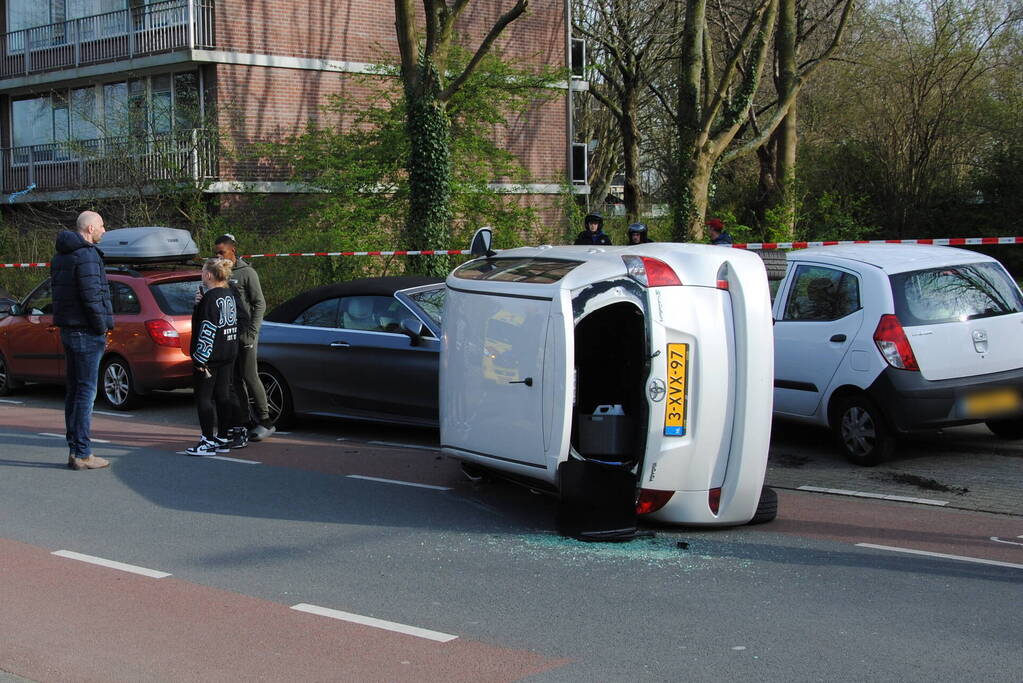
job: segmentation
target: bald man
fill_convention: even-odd
[[[65,407],[66,437],[69,449],[68,467],[74,470],[100,469],[109,466],[108,461],[92,453],[90,436],[92,409],[97,390],[99,365],[107,344],[107,332],[113,328],[112,304],[101,250],[96,247],[105,232],[104,220],[97,212],[85,211],[78,216],[75,230],[64,230],[56,238],[56,251],[51,264],[51,275],[54,323],[59,329],[64,352],[66,383]]]

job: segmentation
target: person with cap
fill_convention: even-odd
[[[238,244],[233,235],[225,234],[215,240],[214,255],[232,262],[230,282],[237,291],[241,313],[248,323],[238,333],[239,347],[235,363],[234,390],[240,406],[244,409],[251,402],[255,415],[255,420],[250,420],[249,428],[244,440],[260,441],[272,435],[276,429],[269,416],[268,404],[265,390],[258,376],[257,367],[258,338],[266,304],[261,288],[259,277],[255,270],[237,255]]]
[[[706,222],[710,235],[710,244],[721,246],[730,246],[735,243],[732,237],[725,229],[723,221],[716,218],[712,218]]]
[[[648,236],[648,229],[646,224],[641,222],[637,222],[629,225],[627,229],[628,244],[644,244],[654,242]]]
[[[591,212],[584,218],[584,229],[577,237],[574,243],[576,245],[612,245],[611,240],[602,230],[603,222],[603,218],[601,214],[597,212]]]

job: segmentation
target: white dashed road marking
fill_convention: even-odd
[[[120,412],[114,412],[97,410],[93,410],[93,413],[102,415],[115,417],[132,418],[136,416],[130,413]]]
[[[445,491],[452,490],[448,487],[438,486],[395,480],[374,477],[361,475],[345,475],[349,478],[371,481],[375,482],[401,485],[436,490]]]
[[[458,636],[393,622],[378,619],[309,604],[302,603],[290,607],[294,610],[395,632],[444,643],[457,639]]]
[[[39,433],[40,436],[51,437],[53,438],[66,439],[66,436],[62,434],[50,433]],[[109,441],[95,438],[91,438],[90,441],[97,443],[107,444],[112,443]]]
[[[8,399],[0,399],[0,403],[17,404],[19,405],[24,403],[23,401]]]
[[[223,456],[204,456],[204,459],[214,459],[245,464],[261,464],[261,462],[257,461],[229,457]]]
[[[1003,539],[999,537],[990,537],[990,540],[1000,543],[1015,545],[1019,546],[1023,546],[1023,542],[1014,541]],[[1023,535],[1016,537],[1023,540]]]
[[[171,574],[164,572],[128,564],[65,550],[53,551],[53,555],[85,562],[97,565],[158,579],[171,576]]]
[[[856,546],[859,547],[918,555],[943,559],[1004,567],[1019,569],[1023,569],[1023,564],[1018,564],[992,560],[947,554],[933,552],[920,550],[878,545],[866,543],[857,543]]]
[[[856,497],[922,504],[938,506],[944,506],[948,505],[948,501],[892,495],[881,494],[848,490],[807,486],[799,486],[798,490]]]

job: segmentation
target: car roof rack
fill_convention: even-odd
[[[198,248],[190,233],[186,230],[159,226],[143,226],[122,228],[108,231],[102,243],[105,264],[129,264],[140,265],[181,263],[194,260],[198,253]]]

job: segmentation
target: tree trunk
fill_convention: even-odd
[[[439,100],[436,72],[430,64],[423,64],[420,83],[424,85],[418,92],[406,91],[407,108],[406,127],[410,143],[410,156],[406,167],[409,177],[409,210],[404,229],[404,247],[410,250],[446,248],[449,242],[451,218],[450,203],[451,188],[450,123],[444,104]],[[447,257],[428,256],[409,259],[410,270],[423,275],[444,276],[449,270]]]
[[[624,201],[627,218],[629,222],[639,221],[643,208],[643,194],[640,183],[640,133],[637,119],[638,115],[638,94],[634,93],[635,97],[630,98],[623,113],[623,123],[621,127],[624,163]]]
[[[777,190],[772,203],[775,207],[784,208],[782,223],[776,226],[779,234],[771,236],[778,241],[790,241],[794,238],[795,226],[795,169],[797,145],[797,105],[794,99],[775,133],[776,163],[775,178]],[[797,0],[781,0],[779,7],[778,26],[776,41],[778,60],[778,87],[779,99],[797,87],[798,60],[796,9]]]

